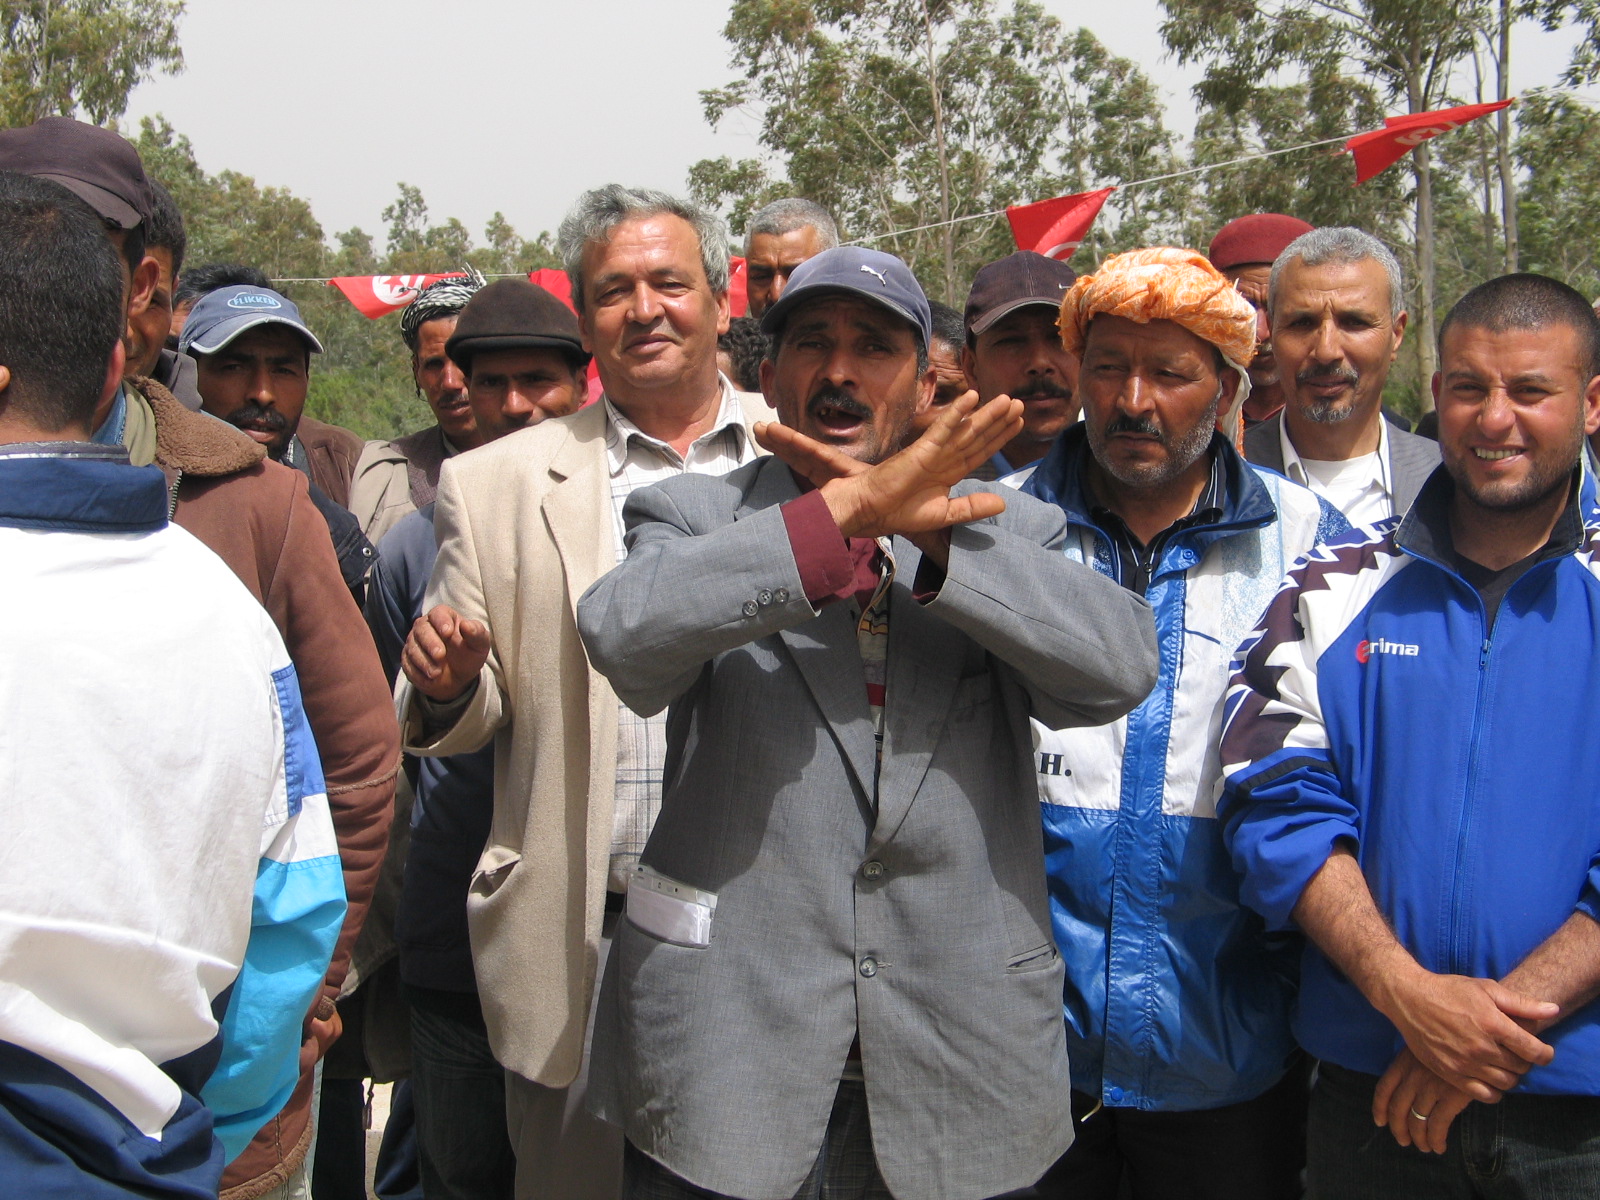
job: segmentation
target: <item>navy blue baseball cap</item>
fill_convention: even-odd
[[[265,324],[281,324],[292,328],[304,338],[311,351],[320,353],[324,348],[304,322],[296,305],[278,292],[249,285],[232,285],[207,293],[195,303],[184,324],[180,339],[180,351],[202,355],[216,353],[242,333]]]
[[[825,292],[842,292],[879,304],[914,326],[926,348],[932,338],[932,317],[928,299],[905,262],[888,253],[857,246],[842,246],[822,252],[798,265],[778,300],[767,309],[761,320],[762,332],[776,337],[795,307]]]

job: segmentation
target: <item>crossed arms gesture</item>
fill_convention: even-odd
[[[948,565],[948,528],[994,516],[1005,510],[1004,499],[986,491],[952,498],[950,489],[1017,435],[1022,425],[1022,402],[1002,396],[980,406],[976,392],[970,391],[949,405],[918,440],[876,465],[863,463],[790,428],[776,423],[759,423],[752,429],[757,442],[817,486],[845,537],[905,536],[942,568]],[[481,622],[463,617],[450,606],[437,605],[413,623],[400,662],[406,677],[419,692],[437,702],[455,701],[477,680],[493,645],[489,629]]]
[[[950,490],[1021,431],[1023,403],[1002,395],[980,406],[976,392],[970,390],[947,407],[919,439],[876,465],[860,462],[789,427],[775,423],[759,423],[752,428],[757,442],[817,486],[841,532],[847,537],[904,536],[943,568],[948,562],[948,528],[995,516],[1006,509],[1002,497],[985,491],[952,498]]]

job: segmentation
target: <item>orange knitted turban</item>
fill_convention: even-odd
[[[1241,369],[1255,356],[1256,311],[1206,258],[1192,250],[1156,246],[1110,256],[1093,274],[1080,277],[1064,295],[1058,324],[1064,348],[1081,357],[1087,327],[1094,316],[1107,312],[1142,324],[1161,319],[1172,320],[1218,348],[1229,362]]]

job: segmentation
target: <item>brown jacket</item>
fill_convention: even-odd
[[[308,469],[312,481],[337,503],[347,509],[350,505],[350,488],[356,465],[365,445],[362,439],[347,429],[302,416],[294,435],[306,452]]]
[[[175,501],[174,520],[218,554],[262,603],[280,631],[297,672],[307,714],[321,756],[344,873],[348,911],[315,1015],[330,1017],[371,897],[386,847],[399,757],[398,729],[387,683],[367,627],[341,577],[326,524],[312,503],[303,474],[265,459],[262,447],[214,418],[188,411],[161,386],[147,379],[133,380],[156,416],[156,464],[167,473]],[[327,1047],[308,1035],[301,1053],[301,1078],[289,1102],[224,1173],[225,1194],[243,1200],[275,1188],[303,1160],[310,1138],[309,1109],[314,1064]]]

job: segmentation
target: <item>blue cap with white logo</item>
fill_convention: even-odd
[[[796,306],[824,292],[844,292],[883,306],[910,323],[920,335],[924,347],[932,340],[932,318],[929,303],[919,283],[904,262],[891,254],[858,246],[841,246],[825,251],[803,262],[793,272],[779,299],[762,315],[761,330],[770,336],[777,336]]]
[[[192,354],[211,354],[219,351],[242,333],[265,324],[281,324],[292,328],[305,339],[311,351],[320,353],[324,348],[303,321],[296,305],[278,292],[249,285],[232,285],[207,293],[194,304],[184,324],[179,342],[180,350]]]

